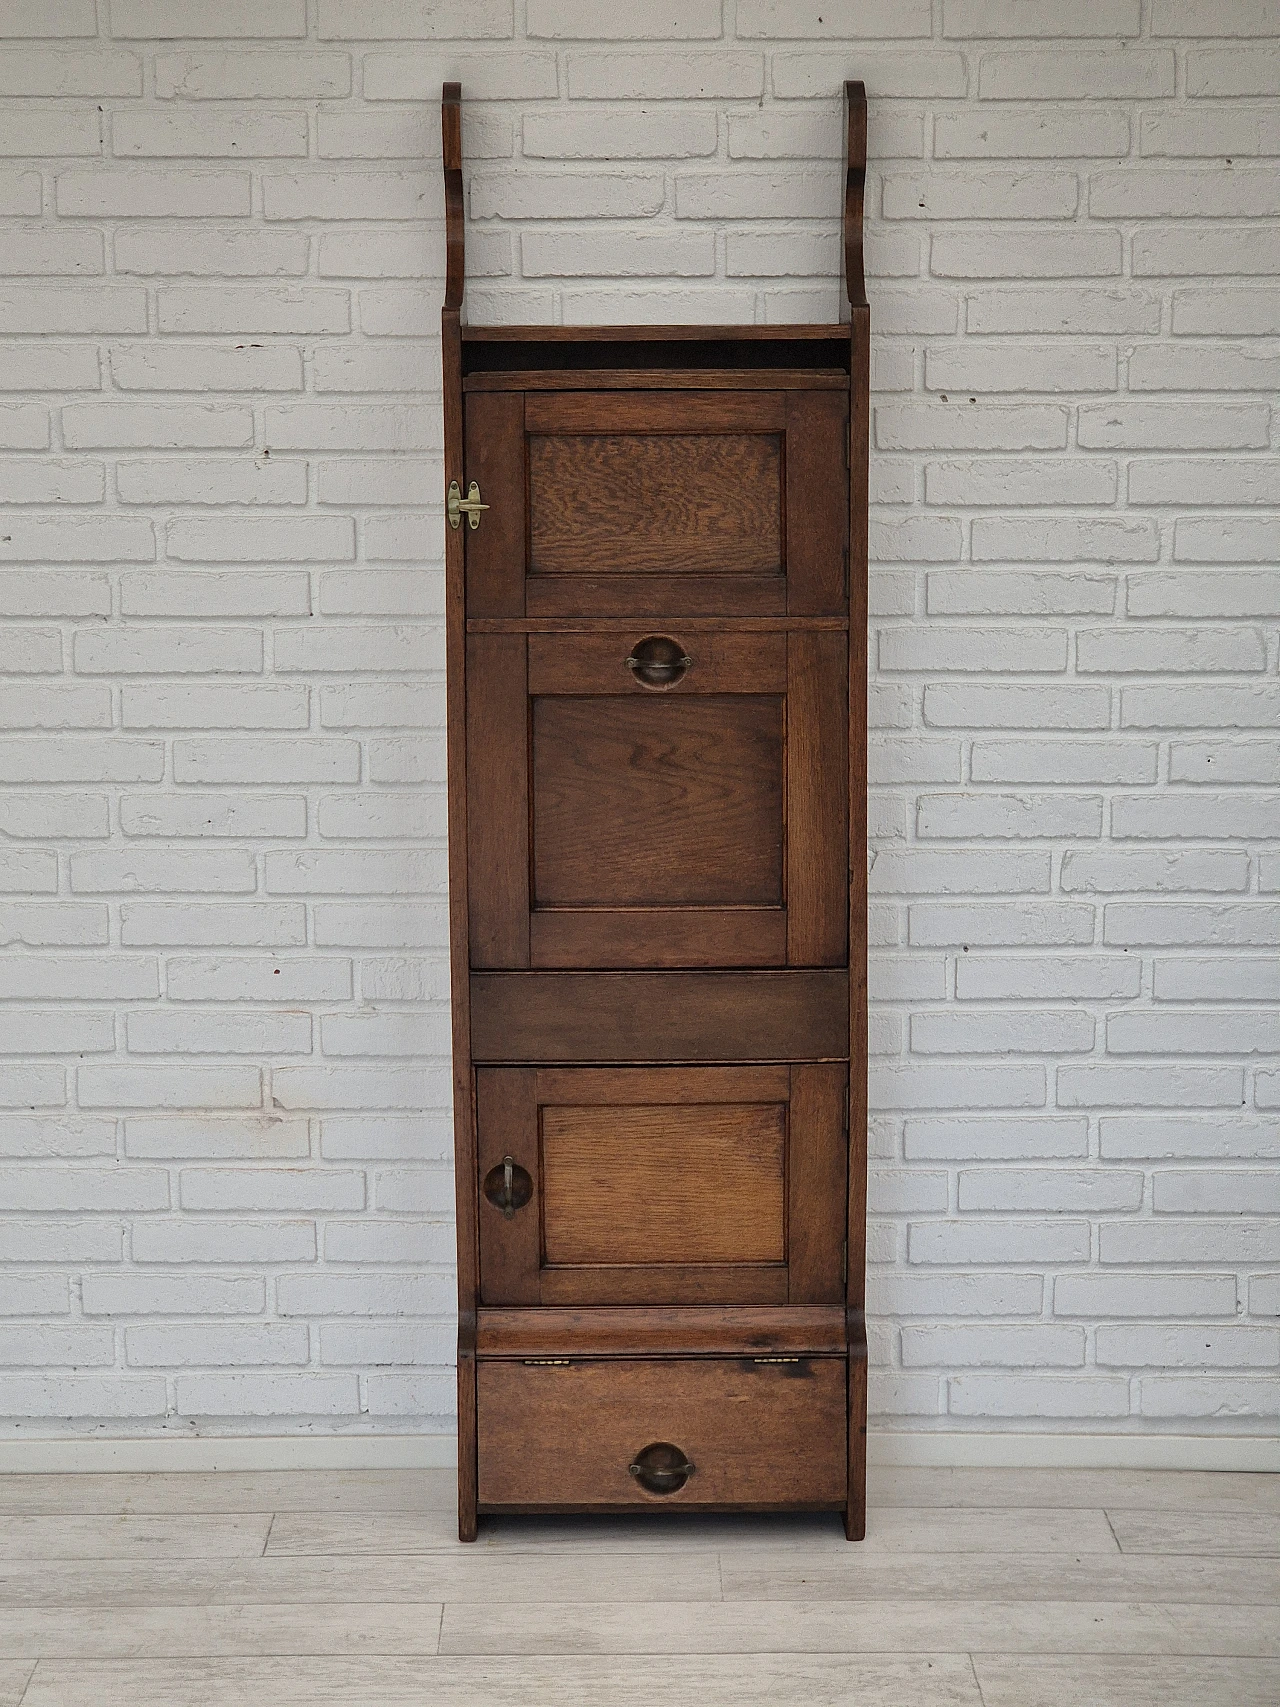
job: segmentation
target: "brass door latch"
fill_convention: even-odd
[[[460,524],[462,514],[467,514],[471,529],[477,529],[480,524],[480,513],[488,510],[490,506],[480,501],[481,496],[478,484],[474,480],[470,483],[467,499],[462,498],[459,484],[456,480],[450,482],[447,491],[447,515],[450,527],[456,530]]]

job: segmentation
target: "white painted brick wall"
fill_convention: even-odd
[[[880,1426],[1272,1433],[1280,1410],[1280,497],[1274,405],[1280,361],[1280,13],[1264,0],[679,0],[19,0],[0,19],[0,333],[0,973],[0,1405],[9,1433],[444,1429],[451,1418],[452,1257],[442,728],[439,83],[462,78],[474,320],[810,320],[836,316],[841,82],[862,76],[871,96],[867,242],[873,322],[871,1310]]]

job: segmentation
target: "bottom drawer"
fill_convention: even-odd
[[[477,1365],[478,1497],[481,1510],[634,1508],[645,1506],[766,1509],[837,1508],[845,1505],[847,1477],[846,1363],[842,1357],[805,1357],[776,1363],[751,1359],[575,1360],[562,1366],[482,1359]]]

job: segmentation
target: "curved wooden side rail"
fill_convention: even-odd
[[[847,116],[846,174],[843,222],[843,242],[846,293],[851,307],[866,307],[863,256],[863,211],[867,149],[867,109],[865,87],[861,81],[847,81],[845,85]]]
[[[459,82],[445,82],[443,86],[441,107],[446,227],[446,279],[444,305],[445,309],[461,309],[465,280],[465,234],[461,131],[461,88]]]

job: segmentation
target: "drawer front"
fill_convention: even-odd
[[[758,633],[676,621],[559,633],[471,633],[467,645],[469,927],[473,967],[488,970],[843,966],[848,956],[848,660],[846,635],[834,630]]]
[[[838,1508],[845,1504],[847,1469],[846,1363],[842,1357],[803,1357],[781,1363],[745,1359],[585,1360],[558,1367],[482,1359],[478,1366],[478,1487],[481,1509],[538,1508]]]
[[[847,1070],[839,1063],[745,1067],[480,1069],[476,1075],[482,1301],[487,1305],[558,1305],[744,1303],[836,1304],[841,1299],[846,1177],[844,1122]]]
[[[465,402],[466,470],[490,508],[466,539],[467,616],[536,618],[627,615],[840,615],[846,607],[848,399],[842,391],[583,391],[555,393],[471,393]]]

